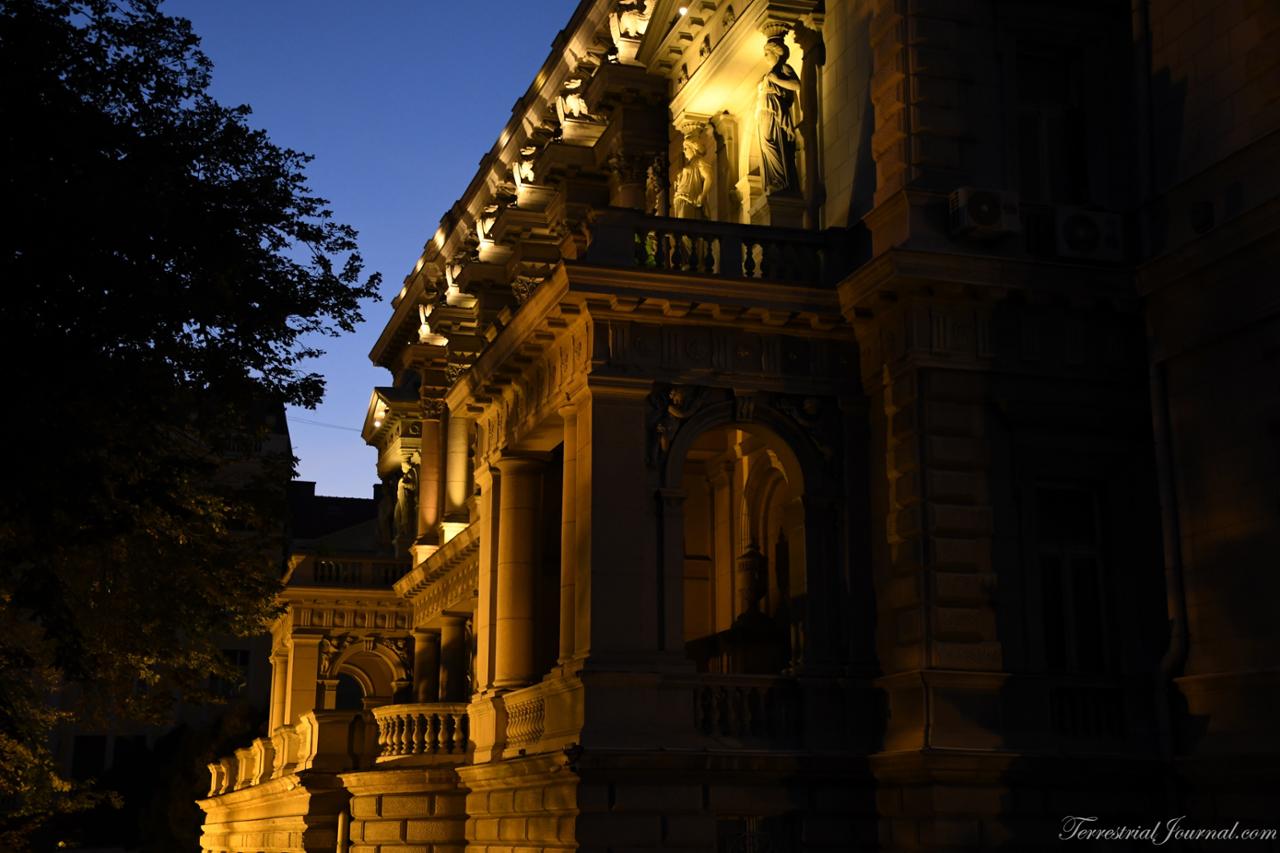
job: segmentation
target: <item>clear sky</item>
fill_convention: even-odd
[[[578,0],[497,0],[449,2],[442,0],[373,0],[356,4],[337,0],[169,0],[161,7],[166,13],[190,19],[214,65],[213,93],[222,103],[251,105],[254,124],[267,130],[275,143],[315,155],[308,172],[313,191],[330,201],[337,219],[357,227],[367,270],[383,272],[383,302],[365,306],[366,321],[355,334],[321,343],[328,353],[310,368],[328,378],[326,398],[316,411],[290,409],[289,426],[301,479],[314,480],[321,495],[372,496],[376,455],[358,436],[373,386],[389,384],[390,373],[372,366],[367,356],[390,311],[389,298],[397,292],[444,213],[461,194],[549,52],[552,39],[568,21]]]

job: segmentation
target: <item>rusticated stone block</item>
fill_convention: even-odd
[[[463,816],[467,815],[466,802],[466,797],[459,795],[437,795],[433,796],[432,816]]]
[[[522,841],[527,839],[527,819],[523,818],[501,818],[499,822],[498,836],[501,841]]]
[[[430,796],[423,795],[387,794],[382,796],[381,811],[381,816],[390,818],[401,817],[423,817],[431,814]]]
[[[361,840],[368,842],[393,842],[403,840],[403,823],[399,821],[367,821],[362,825]]]
[[[988,535],[992,528],[992,513],[990,507],[978,506],[950,505],[933,503],[928,506],[928,525],[930,534]]]
[[[939,604],[984,604],[990,601],[990,590],[994,582],[994,575],[985,573],[979,574],[944,572],[937,572],[934,576],[936,599]]]
[[[995,633],[994,614],[990,609],[974,607],[936,607],[931,610],[935,636],[941,639],[958,640],[984,640],[994,638]]]
[[[472,820],[472,833],[476,841],[494,841],[498,840],[499,822],[497,818],[481,818]]]
[[[960,468],[984,467],[989,461],[989,449],[986,442],[977,439],[940,436],[929,436],[926,440],[926,460],[932,465]]]
[[[446,820],[426,819],[424,820],[410,820],[406,822],[405,833],[405,840],[412,842],[431,842],[465,841],[465,822],[460,820]]]
[[[941,537],[930,537],[932,549],[932,564],[936,567],[943,567],[961,569],[989,570],[991,563],[991,544],[989,539],[984,538],[964,539]]]
[[[352,798],[350,805],[351,815],[355,819],[374,818],[378,816],[378,796],[361,796]]]
[[[514,797],[514,807],[517,812],[522,813],[537,812],[543,809],[543,792],[541,788],[516,789]]]
[[[559,840],[559,819],[555,817],[538,816],[528,818],[527,825],[527,837],[529,841],[544,842],[554,842]]]
[[[496,815],[511,814],[514,810],[514,791],[510,790],[505,790],[501,791],[493,791],[489,793],[487,808],[488,813]]]
[[[543,791],[544,809],[549,810],[558,810],[575,808],[577,804],[577,785],[570,783],[547,786]]]
[[[928,492],[931,499],[951,503],[984,503],[987,497],[986,476],[980,472],[967,471],[963,472],[952,471],[930,470],[927,475]]]

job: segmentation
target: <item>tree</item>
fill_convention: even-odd
[[[0,759],[12,771],[0,774],[0,827],[12,850],[43,818],[86,801],[55,772],[46,737],[61,713],[84,719],[165,719],[178,697],[190,697],[224,665],[214,643],[219,634],[258,631],[272,609],[282,555],[283,492],[292,462],[287,453],[269,453],[269,420],[287,404],[314,406],[323,392],[322,379],[302,368],[318,351],[307,341],[354,330],[361,300],[376,297],[378,276],[364,277],[353,230],[333,221],[326,201],[313,195],[304,179],[305,155],[278,146],[248,124],[249,109],[219,105],[208,93],[211,67],[187,21],[162,15],[157,0],[0,0],[0,137],[4,145],[0,274],[11,457],[0,495]],[[73,690],[76,707],[56,712],[46,698]]]

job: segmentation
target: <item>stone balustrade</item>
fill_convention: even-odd
[[[462,757],[467,753],[469,732],[466,703],[390,704],[373,710],[378,730],[377,742],[379,762],[413,756],[447,756]]]
[[[295,566],[288,580],[289,586],[330,587],[376,589],[389,588],[404,575],[408,567],[406,561],[387,558],[337,557],[320,557],[316,555],[308,555]]]
[[[703,675],[690,687],[693,727],[699,735],[717,740],[728,739],[739,742],[768,743],[781,746],[801,743],[803,738],[802,694],[794,680],[780,677],[733,675]]]
[[[256,739],[252,744],[208,765],[212,782],[208,796],[213,797],[261,784],[297,772],[308,770],[335,772],[358,769],[371,764],[374,754],[370,728],[361,712],[330,712],[306,713],[296,724],[279,728],[269,737]]]
[[[850,247],[836,247],[826,232],[755,226],[732,223],[644,216],[636,212],[610,208],[595,214],[592,219],[591,242],[582,261],[598,265],[702,275],[725,279],[766,281],[819,287],[832,285],[844,266],[839,260]]]

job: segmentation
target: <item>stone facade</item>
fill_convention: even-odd
[[[379,452],[381,557],[322,571],[319,556],[299,556],[276,631],[272,735],[212,767],[205,851],[821,850],[1034,849],[1056,845],[1063,815],[1097,815],[1103,824],[1144,823],[1185,813],[1205,823],[1264,820],[1277,793],[1275,589],[1279,309],[1269,273],[1280,259],[1277,9],[1272,4],[1145,0],[1130,4],[769,0],[736,3],[582,2],[468,188],[427,242],[371,355],[393,378],[370,401],[364,436]]]

